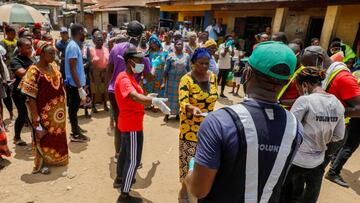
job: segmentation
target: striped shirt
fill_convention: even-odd
[[[243,202],[247,203],[266,202],[277,202],[284,179],[302,139],[303,129],[301,125],[291,113],[285,110],[277,104],[268,103],[251,100],[247,100],[239,104],[230,107],[239,115],[241,129],[238,133],[234,122],[229,113],[224,110],[219,110],[210,114],[203,122],[198,133],[198,137],[199,141],[195,158],[196,163],[210,169],[217,169],[218,171],[210,193],[201,202],[221,202],[234,203]]]

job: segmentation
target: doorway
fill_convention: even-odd
[[[244,46],[242,49],[246,52],[246,56],[250,56],[252,52],[253,46],[256,42],[254,36],[259,33],[264,32],[267,26],[271,26],[272,17],[239,17],[235,18],[234,31],[236,34],[236,36],[240,38],[245,40]]]
[[[358,28],[356,36],[354,41],[353,45],[352,49],[353,47],[353,50],[357,52],[357,49],[360,47],[358,47],[360,44],[360,22],[358,25]]]
[[[110,24],[115,27],[118,27],[117,14],[118,13],[110,13],[108,14],[109,20],[109,24]]]
[[[324,23],[324,18],[318,18],[310,17],[308,29],[305,41],[305,47],[311,45],[311,40],[312,38],[316,38],[320,39],[321,34],[323,25]]]

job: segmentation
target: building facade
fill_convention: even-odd
[[[144,0],[123,1],[123,0],[119,1],[107,0],[98,0],[98,3],[93,6],[85,8],[92,12],[94,16],[94,24],[101,29],[106,29],[109,23],[115,27],[121,27],[126,23],[133,20],[137,20],[147,26],[152,26],[157,24],[159,20],[159,9],[154,7],[148,7]]]
[[[249,38],[253,38],[254,34],[264,31],[267,26],[271,26],[274,32],[283,31],[287,33],[289,39],[300,38],[305,42],[305,45],[309,45],[311,38],[316,37],[321,39],[321,46],[328,47],[330,40],[334,37],[340,37],[345,43],[355,47],[360,37],[359,25],[360,21],[360,0],[297,0],[204,0],[200,1],[182,0],[147,0],[147,6],[160,6],[160,17],[166,19],[172,19],[179,22],[187,21],[191,21],[195,29],[204,30],[213,20],[222,21],[226,28],[227,33],[235,32],[236,35],[245,39]]]

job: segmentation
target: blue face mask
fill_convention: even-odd
[[[142,73],[144,69],[144,64],[139,64],[135,63],[135,65],[132,69],[133,72],[137,74]]]

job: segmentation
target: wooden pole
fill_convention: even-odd
[[[81,24],[84,24],[84,4],[83,0],[80,0],[80,18]]]

